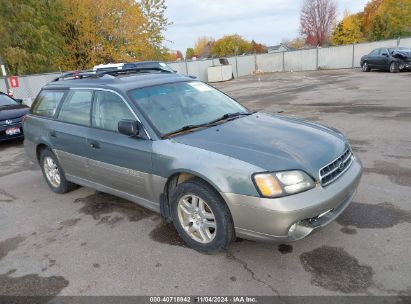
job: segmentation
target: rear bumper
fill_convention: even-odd
[[[231,212],[234,222],[236,235],[243,238],[262,241],[293,241],[301,239],[307,236],[313,232],[327,225],[337,218],[349,205],[354,197],[362,174],[362,166],[359,160],[355,159],[350,167],[338,180],[324,188],[320,186],[308,191],[294,195],[276,199],[269,199],[247,196],[231,193],[221,193],[227,204]]]

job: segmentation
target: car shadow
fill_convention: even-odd
[[[20,138],[15,138],[17,139],[11,139],[7,141],[4,141],[0,142],[0,150],[4,150],[9,148],[18,147],[20,148],[24,146],[23,145],[24,139]]]

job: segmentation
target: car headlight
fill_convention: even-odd
[[[256,186],[260,194],[264,197],[278,197],[297,193],[313,188],[315,184],[312,178],[308,176],[305,172],[297,170],[293,170],[291,171],[287,171],[268,173],[259,173],[254,175],[253,178]]]

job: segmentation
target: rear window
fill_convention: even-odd
[[[44,90],[40,92],[35,101],[32,108],[31,113],[37,115],[47,117],[53,117],[60,102],[63,98],[66,92],[67,91],[48,90]]]

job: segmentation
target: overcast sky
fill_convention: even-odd
[[[174,50],[181,50],[184,54],[187,47],[193,47],[196,40],[199,36],[211,36],[217,39],[227,34],[238,34],[249,40],[253,39],[268,46],[279,44],[283,38],[292,39],[298,35],[300,9],[302,4],[302,0],[166,0],[167,9],[166,14],[169,20],[173,23],[166,32],[166,39],[173,41],[165,43],[167,47]],[[339,19],[346,8],[351,12],[360,12],[368,0],[337,0],[338,4]]]

